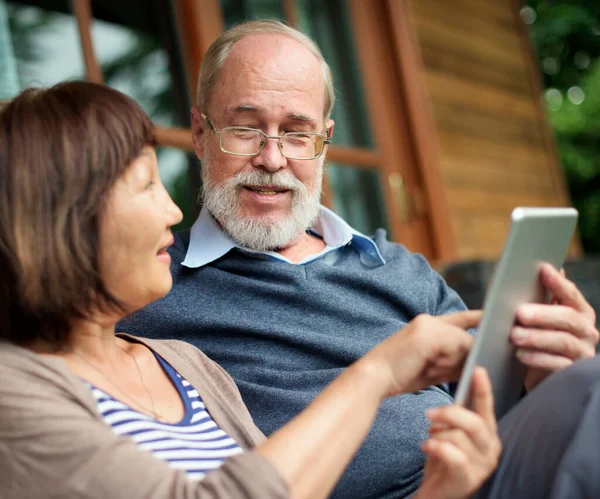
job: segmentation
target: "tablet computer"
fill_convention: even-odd
[[[466,361],[455,395],[455,403],[468,407],[471,380],[475,365],[486,367],[492,384],[496,416],[498,420],[521,398],[526,369],[517,359],[514,346],[510,340],[510,333],[515,321],[517,308],[524,303],[541,303],[549,301],[539,279],[539,271],[542,263],[547,262],[557,268],[561,268],[577,223],[578,213],[574,208],[515,208],[512,213],[510,230],[501,256],[488,284],[483,305],[483,315],[477,331],[475,341]]]

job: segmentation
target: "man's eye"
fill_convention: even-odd
[[[295,144],[306,144],[310,142],[312,138],[313,137],[309,134],[305,134],[295,133],[292,135],[288,135],[288,140]]]
[[[232,136],[237,139],[244,140],[250,140],[256,138],[257,134],[257,132],[252,130],[245,130],[241,129],[243,130],[235,130],[231,131]]]

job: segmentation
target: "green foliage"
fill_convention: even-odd
[[[561,105],[559,109],[551,110],[549,114],[555,131],[560,154],[564,167],[571,195],[574,203],[581,213],[580,230],[585,249],[590,252],[600,252],[600,238],[598,232],[600,228],[600,59],[598,59],[581,81],[581,88],[586,98],[581,104],[576,104],[567,99]]]
[[[580,212],[580,232],[584,249],[589,253],[600,253],[600,40],[600,3],[596,0],[529,0],[528,5],[534,12],[523,12],[525,18],[531,22],[531,36],[539,58],[545,86],[549,117],[555,132],[560,157],[563,164],[568,185],[573,203]]]

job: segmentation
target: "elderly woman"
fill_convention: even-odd
[[[70,82],[45,90],[26,90],[0,111],[0,497],[59,498],[326,497],[360,445],[384,398],[456,378],[472,340],[464,330],[477,323],[478,313],[467,312],[442,319],[421,316],[351,366],[289,424],[266,440],[254,425],[230,376],[191,345],[174,341],[152,341],[115,333],[115,324],[126,315],[167,294],[172,284],[167,250],[173,240],[170,228],[182,218],[159,179],[152,124],[136,103],[113,89],[89,83]],[[423,448],[428,460],[419,496],[462,498],[473,493],[493,470],[500,452],[489,382],[483,370],[474,375],[474,412],[453,405],[428,412],[433,428]]]

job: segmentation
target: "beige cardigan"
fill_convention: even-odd
[[[130,438],[117,437],[97,412],[95,399],[87,386],[71,372],[62,359],[42,357],[28,350],[0,340],[0,499],[55,499],[218,498],[282,498],[288,496],[287,486],[274,467],[261,456],[253,452],[246,452],[228,459],[220,469],[208,473],[200,482],[187,480],[185,472],[171,468],[167,463],[153,457],[150,452],[138,449]],[[198,350],[185,342],[144,340],[126,335],[119,335],[125,339],[142,343],[158,353],[196,388],[215,422],[246,450],[254,447],[265,438],[254,424],[233,381],[224,370]]]

